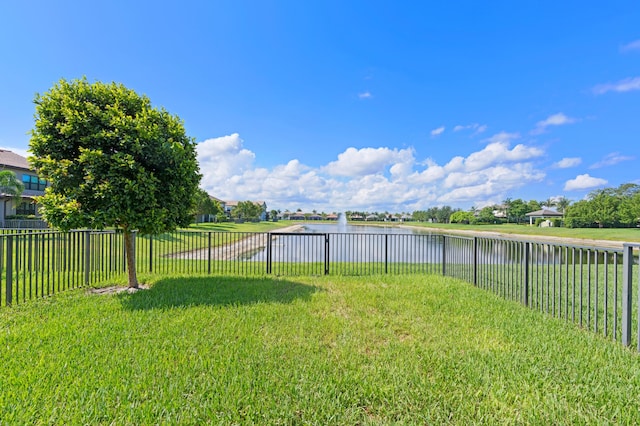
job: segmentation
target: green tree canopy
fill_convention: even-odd
[[[204,190],[199,188],[196,193],[195,214],[200,215],[206,215],[217,216],[223,212],[222,208],[219,202],[211,198],[211,196]]]
[[[16,197],[20,197],[24,189],[24,185],[17,177],[14,173],[8,170],[0,170],[0,193],[6,195]]]
[[[640,186],[636,184],[628,183],[620,185],[618,188],[607,188],[595,190],[589,193],[586,199],[577,202],[571,205],[566,209],[565,216],[565,224],[569,227],[636,227],[640,219]]]
[[[262,207],[256,203],[251,201],[240,201],[237,206],[232,212],[232,216],[236,218],[248,220],[257,219],[259,218],[262,212]]]
[[[71,81],[61,80],[46,93],[35,97],[36,110],[35,123],[30,142],[31,163],[41,176],[49,180],[50,185],[39,199],[44,217],[50,224],[63,230],[86,227],[94,229],[117,227],[124,231],[130,287],[138,287],[135,271],[134,229],[144,233],[166,232],[190,223],[200,178],[194,141],[186,135],[182,120],[164,110],[153,107],[149,99],[119,84],[90,83],[84,78]]]
[[[450,222],[453,223],[462,223],[469,224],[473,222],[475,218],[473,212],[468,211],[464,211],[458,210],[451,214],[450,218]]]

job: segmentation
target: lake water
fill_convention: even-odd
[[[271,243],[271,260],[275,262],[322,262],[326,260],[333,262],[353,262],[360,263],[375,262],[436,263],[441,260],[441,237],[428,231],[392,226],[379,226],[332,224],[322,224],[305,224],[302,233],[274,234]],[[266,248],[253,256],[251,260],[262,261],[267,260],[268,254]]]

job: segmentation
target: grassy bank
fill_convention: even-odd
[[[232,222],[210,223],[203,223],[193,224],[186,228],[188,230],[209,231],[214,232],[266,232],[273,231],[296,224],[298,222],[284,221],[272,222],[262,221],[260,222],[256,222],[236,223]]]
[[[640,242],[640,229],[636,228],[574,228],[554,227],[544,228],[526,225],[507,224],[491,225],[440,224],[411,222],[407,225],[447,231],[453,231],[458,230],[480,232],[492,232],[506,234],[511,234],[570,238],[635,242]]]
[[[324,424],[381,424],[395,423],[478,424],[639,423],[636,396],[640,393],[639,356],[606,340],[451,279],[424,275],[347,278],[331,277],[301,278],[169,277],[156,280],[150,290],[129,294],[98,296],[76,291],[0,311],[0,420],[10,424],[73,424],[86,423],[147,424],[151,423]]]

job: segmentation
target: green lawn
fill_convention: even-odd
[[[272,222],[261,221],[261,222],[234,223],[232,222],[210,223],[203,223],[193,224],[185,229],[192,230],[218,232],[265,232],[276,231],[282,228],[298,224],[299,222],[284,221]]]
[[[79,290],[0,310],[0,423],[11,424],[385,424],[638,424],[637,396],[640,392],[640,356],[603,338],[453,279],[426,275],[405,276],[265,278],[209,277],[172,277],[143,279],[153,284],[151,289],[133,294],[98,296]]]
[[[444,231],[457,230],[462,230],[486,232],[494,232],[508,234],[530,235],[590,239],[635,242],[640,242],[640,228],[619,228],[615,229],[609,228],[572,228],[556,227],[544,228],[526,225],[507,224],[489,225],[442,224],[412,222],[407,225],[436,229]]]

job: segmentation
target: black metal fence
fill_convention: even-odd
[[[640,352],[640,334],[638,305],[639,285],[637,244],[625,244],[623,248],[589,247],[497,238],[467,237],[437,234],[292,233],[248,233],[182,231],[173,233],[135,238],[138,274],[326,275],[411,274],[418,273],[440,274],[461,279],[506,298],[589,329],[627,345],[636,345]],[[71,289],[122,278],[126,272],[123,238],[119,232],[80,231],[65,233],[36,231],[0,235],[0,305],[9,305]]]

